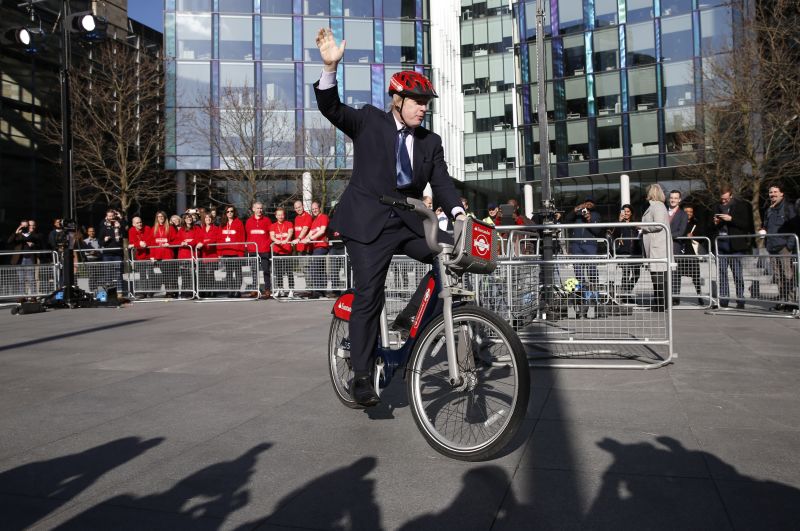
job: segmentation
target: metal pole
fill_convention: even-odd
[[[73,298],[72,288],[74,281],[73,265],[74,261],[69,236],[66,225],[67,221],[74,222],[72,158],[72,139],[71,116],[70,87],[70,68],[71,54],[70,29],[67,23],[67,19],[70,13],[69,0],[63,0],[62,4],[61,25],[61,68],[60,72],[61,90],[62,148],[62,176],[63,198],[62,206],[63,218],[62,225],[67,238],[67,242],[63,252],[64,287],[63,298],[65,304],[69,307],[73,304]]]
[[[552,198],[549,156],[549,139],[546,96],[546,68],[544,24],[544,0],[539,0],[537,4],[536,25],[537,82],[538,102],[537,110],[539,125],[541,190],[543,215],[542,222],[545,226],[542,232],[542,257],[544,261],[541,270],[541,277],[542,291],[540,297],[542,301],[540,315],[540,319],[547,319],[553,296],[552,290],[554,274],[552,261],[554,256],[554,230],[548,226],[553,225],[555,210]]]

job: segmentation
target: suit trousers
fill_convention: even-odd
[[[369,243],[363,243],[345,238],[345,243],[352,267],[354,283],[354,299],[349,323],[350,353],[352,367],[357,376],[368,374],[371,368],[372,359],[377,342],[380,315],[384,302],[385,281],[393,254],[403,254],[425,263],[431,263],[434,257],[425,240],[412,231],[399,217],[389,217],[377,239]],[[441,230],[439,231],[440,241],[448,241]]]

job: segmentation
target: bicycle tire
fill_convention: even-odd
[[[334,316],[331,322],[329,334],[328,351],[329,373],[332,385],[337,398],[347,407],[353,409],[363,408],[350,397],[350,385],[352,384],[353,373],[349,355],[345,358],[340,350],[343,340],[349,338],[349,327],[348,322],[338,317]]]
[[[499,453],[514,436],[526,413],[530,391],[530,378],[528,362],[523,345],[508,323],[493,312],[477,306],[463,306],[453,310],[453,317],[457,348],[469,348],[465,364],[473,367],[460,367],[465,384],[455,389],[449,380],[446,348],[444,344],[444,316],[440,315],[425,327],[412,352],[407,369],[407,381],[409,402],[414,420],[427,442],[438,452],[451,458],[467,461],[480,461],[490,459]]]

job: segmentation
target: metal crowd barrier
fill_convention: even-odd
[[[223,256],[208,258],[195,258],[195,277],[197,296],[200,300],[207,300],[213,298],[221,298],[225,300],[258,300],[258,296],[252,297],[248,295],[254,292],[258,293],[261,274],[260,258],[258,254],[258,245],[254,242],[236,242],[234,243],[212,244],[208,246],[242,246],[243,250],[255,249],[255,251],[243,256]]]
[[[271,246],[271,281],[273,296],[282,297],[284,293],[288,296],[285,300],[303,300],[296,294],[303,292],[320,294],[325,293],[342,293],[350,287],[347,263],[348,258],[345,249],[345,254],[329,254],[315,255],[311,254],[291,255],[276,255],[274,242]],[[340,240],[331,240],[329,244],[340,243]],[[309,243],[322,243],[322,241],[313,241]]]
[[[190,245],[169,245],[165,246],[148,246],[144,248],[149,252],[155,249],[171,249],[174,257],[178,249],[190,249],[191,257],[187,259],[135,259],[130,261],[130,295],[134,301],[142,301],[145,297],[154,300],[163,299],[169,297],[177,299],[194,299],[197,295],[194,270],[195,251]]]
[[[674,257],[678,268],[672,273],[673,299],[673,305],[680,305],[679,309],[690,309],[694,308],[709,309],[714,305],[714,298],[712,289],[715,284],[715,275],[716,261],[714,256],[711,252],[711,240],[706,237],[679,237],[674,239],[682,244],[682,253]]]
[[[767,310],[778,306],[791,309],[791,313],[770,313],[769,315],[785,317],[789,316],[800,317],[800,275],[798,269],[800,258],[800,243],[796,234],[788,233],[779,233],[766,236],[759,234],[717,236],[714,246],[718,267],[716,274],[716,292],[714,296],[720,308],[741,309],[737,307],[740,302],[748,312]],[[749,250],[742,253],[720,252],[720,242],[732,243],[737,240],[746,239],[750,242],[747,249],[752,249],[752,242],[767,242],[769,238],[789,238],[795,243],[794,252],[768,253],[751,254]]]
[[[0,261],[4,261],[4,257],[19,256],[19,262],[15,265],[0,265],[0,298],[17,299],[27,297],[32,297],[49,295],[59,288],[59,273],[61,268],[57,251],[0,251]]]
[[[586,259],[603,260],[611,257],[609,250],[609,243],[607,239],[603,238],[581,238],[565,237],[563,238],[558,238],[557,241],[562,244],[562,253],[557,255],[559,259],[569,259],[574,256],[578,256],[582,259]],[[584,242],[586,241],[594,241],[597,245],[598,249],[598,253],[593,255],[574,255],[569,252],[569,244],[573,242]],[[586,224],[580,224],[579,228],[586,228]],[[570,227],[573,225],[559,225],[559,227]],[[592,226],[599,225],[607,225],[605,224],[593,223]],[[604,253],[599,252],[601,249],[605,249]],[[631,224],[625,224],[629,227]],[[594,227],[598,229],[603,227]]]
[[[122,248],[109,248],[105,249],[74,249],[75,258],[75,284],[82,290],[93,293],[99,288],[115,287],[119,295],[127,294],[131,291],[125,270],[126,262],[121,255],[119,260],[103,260],[104,257],[109,257],[103,251],[122,251]]]
[[[667,242],[667,257],[658,258],[563,255],[547,261],[538,256],[512,256],[497,267],[505,277],[506,292],[502,296],[504,304],[517,309],[515,313],[505,315],[517,323],[518,332],[527,349],[531,365],[564,368],[597,368],[652,369],[671,363],[674,357],[671,311],[672,271],[676,268],[673,258],[669,226],[657,223],[633,223],[636,227],[660,229]],[[498,228],[533,235],[544,229],[552,230],[554,225],[533,225]],[[597,223],[597,228],[627,228],[631,223]],[[555,226],[562,231],[566,229],[585,228],[585,224],[564,224]],[[650,269],[663,270],[657,277],[660,286],[653,286]],[[552,284],[544,285],[544,272],[552,272]],[[574,239],[556,238],[554,246]],[[529,283],[519,278],[532,278]]]
[[[385,283],[385,301],[387,317],[391,322],[401,310],[407,305],[422,279],[430,270],[432,266],[418,261],[405,255],[395,255],[391,260]]]

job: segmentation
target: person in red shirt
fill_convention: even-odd
[[[141,217],[136,216],[132,220],[132,225],[128,233],[128,237],[129,243],[128,248],[134,251],[134,260],[147,260],[149,257],[149,251],[148,247],[152,244],[152,231],[150,227],[144,226]]]
[[[175,258],[175,254],[174,249],[168,246],[175,245],[177,236],[177,232],[174,228],[168,221],[167,215],[164,211],[160,211],[156,214],[152,231],[152,247],[150,251],[150,260],[167,260]]]
[[[321,212],[320,202],[314,201],[311,206],[311,213],[314,217],[309,231],[306,237],[301,241],[309,245],[312,249],[312,255],[318,258],[312,258],[310,270],[311,275],[311,284],[314,289],[311,295],[312,298],[319,298],[327,288],[328,279],[326,273],[326,259],[323,257],[328,254],[329,248],[327,233],[327,228],[329,223],[329,219],[327,215]]]
[[[245,226],[248,242],[253,242],[255,246],[249,246],[248,252],[252,252],[257,253],[260,258],[262,272],[264,278],[265,288],[262,294],[262,298],[267,299],[271,297],[270,261],[271,256],[270,252],[271,238],[270,233],[272,224],[269,218],[263,215],[263,204],[260,202],[255,202],[252,206],[253,215],[247,221]]]
[[[291,256],[292,250],[293,224],[285,219],[285,210],[279,207],[275,212],[276,221],[272,224],[270,234],[273,243],[271,248],[273,258],[280,257],[272,263],[276,273],[276,277],[278,288],[282,287],[282,283],[283,273],[288,276],[289,290],[288,296],[293,298],[294,282],[293,269],[291,261],[283,257]],[[282,295],[281,290],[279,288],[276,296]]]
[[[226,272],[225,283],[230,290],[228,297],[238,297],[241,286],[241,264],[236,264],[234,259],[243,257],[245,253],[245,232],[244,225],[238,217],[237,209],[234,206],[230,205],[224,209],[225,217],[220,227],[221,233],[221,242],[217,248]]]
[[[177,257],[180,261],[178,266],[180,278],[179,293],[192,291],[193,279],[193,265],[191,261],[194,257],[194,249],[198,242],[197,237],[197,232],[199,228],[195,227],[193,216],[189,213],[185,213],[181,219],[181,225],[178,229],[174,240],[176,245],[180,245],[177,253]]]
[[[294,202],[294,210],[296,214],[294,221],[294,238],[292,242],[295,246],[296,253],[301,255],[310,253],[311,247],[302,242],[306,237],[310,229],[312,221],[312,215],[304,210],[303,202],[299,200]]]
[[[208,292],[202,290],[207,290],[214,286],[214,279],[213,272],[216,268],[218,264],[217,244],[222,240],[220,229],[214,224],[215,218],[209,213],[205,213],[203,217],[203,226],[196,228],[196,246],[198,255],[199,275],[199,283],[198,290],[200,297],[208,296]]]

